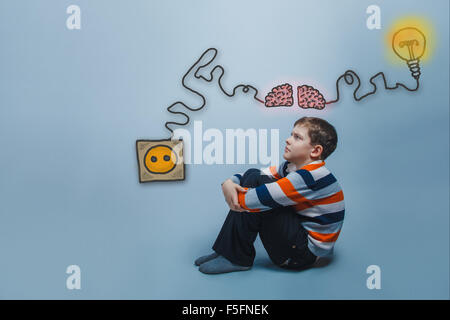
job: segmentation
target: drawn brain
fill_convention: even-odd
[[[325,107],[325,100],[322,94],[316,89],[310,86],[307,85],[297,86],[297,93],[298,105],[302,108],[313,108],[321,110]]]
[[[292,106],[293,104],[293,90],[291,85],[286,83],[286,84],[281,85],[273,88],[271,92],[266,95],[265,100],[265,106],[267,107],[284,106]]]

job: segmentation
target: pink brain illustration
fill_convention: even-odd
[[[316,89],[310,86],[307,85],[297,86],[297,93],[298,105],[302,108],[313,108],[318,109],[320,110],[324,108],[326,102],[322,94]]]
[[[292,106],[293,104],[293,90],[291,85],[286,83],[286,84],[281,85],[273,88],[271,92],[266,95],[265,100],[265,106],[267,107],[282,106]]]

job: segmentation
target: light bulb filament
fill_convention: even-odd
[[[414,50],[413,52],[413,47],[414,45],[418,46],[419,44],[419,42],[415,39],[411,40],[400,41],[399,46],[401,48],[403,48],[405,46],[409,47],[408,48],[410,59],[410,60],[414,60],[415,59]]]

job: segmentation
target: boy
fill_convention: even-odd
[[[303,117],[295,122],[291,135],[286,141],[283,157],[285,159],[278,168],[272,166],[261,170],[249,169],[242,175],[236,174],[221,184],[225,199],[231,209],[213,246],[214,253],[198,258],[195,262],[201,272],[211,274],[250,270],[256,253],[253,244],[259,232],[261,240],[273,263],[284,268],[301,270],[312,266],[319,257],[332,254],[334,245],[339,235],[343,223],[344,213],[344,202],[343,193],[336,179],[325,166],[324,160],[335,150],[337,143],[337,135],[333,126],[323,119],[312,117]]]

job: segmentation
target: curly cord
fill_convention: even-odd
[[[170,105],[167,109],[167,111],[173,114],[180,114],[186,117],[186,121],[183,123],[170,121],[165,123],[165,127],[171,132],[171,136],[173,136],[173,130],[169,126],[169,124],[180,125],[182,126],[188,124],[190,120],[189,116],[183,112],[178,112],[171,110],[175,105],[180,104],[186,108],[191,111],[197,111],[202,109],[206,104],[206,99],[202,94],[195,90],[189,87],[185,83],[185,79],[191,72],[209,52],[214,52],[213,57],[203,64],[199,65],[194,74],[195,79],[202,79],[208,82],[213,82],[213,74],[216,69],[220,69],[221,73],[218,79],[218,83],[220,88],[223,93],[229,97],[233,97],[238,89],[242,87],[242,92],[248,93],[251,89],[255,91],[253,98],[259,102],[264,104],[264,101],[257,97],[258,90],[252,86],[248,85],[240,84],[234,87],[231,94],[226,92],[222,85],[221,80],[224,75],[225,71],[223,67],[219,65],[215,66],[210,73],[209,79],[197,74],[202,69],[206,67],[216,58],[217,52],[217,48],[210,48],[205,51],[197,61],[191,66],[182,79],[182,83],[183,87],[197,95],[202,99],[202,103],[200,107],[196,108],[192,108],[187,105],[182,101],[178,101]]]
[[[407,87],[403,83],[398,83],[393,87],[388,87],[385,76],[383,72],[380,72],[371,77],[369,81],[373,87],[373,91],[367,93],[359,97],[356,95],[361,85],[360,79],[356,73],[352,70],[348,70],[343,74],[336,80],[336,84],[337,98],[331,101],[328,101],[324,104],[329,104],[337,102],[340,98],[339,85],[339,81],[343,78],[347,85],[352,85],[356,78],[358,83],[353,93],[353,96],[356,101],[360,101],[368,96],[373,94],[377,91],[377,87],[374,81],[375,78],[381,75],[383,79],[385,90],[394,90],[400,87],[402,87],[409,91],[417,91],[419,88],[419,77],[415,78],[416,82],[416,87],[412,89]]]

